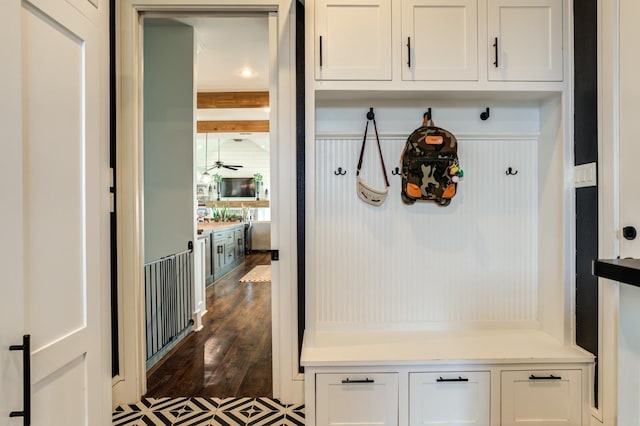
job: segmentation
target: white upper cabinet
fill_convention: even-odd
[[[562,0],[489,0],[488,7],[488,79],[495,81],[561,81],[563,77],[563,63]]]
[[[315,75],[317,80],[391,80],[392,76],[391,57],[391,0],[321,0],[316,3],[315,12]]]
[[[402,7],[402,55],[403,61],[402,80],[478,80],[478,67],[477,0],[402,0]]]

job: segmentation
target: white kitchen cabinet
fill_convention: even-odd
[[[372,374],[316,374],[316,383],[317,413],[316,426],[356,425],[361,426],[377,425],[394,426],[398,425],[398,375],[394,373],[374,373]]]
[[[529,426],[567,426],[583,424],[582,413],[582,375],[580,370],[531,370],[527,371],[501,371],[501,426],[521,425],[525,424]]]
[[[457,372],[409,373],[409,396],[410,426],[427,425],[475,425],[490,426],[490,372],[486,371],[479,372]]]
[[[477,0],[403,0],[401,25],[402,31],[402,53],[403,63],[402,80],[478,80],[478,25]]]
[[[321,0],[315,4],[315,60],[316,80],[391,80],[392,75],[391,66],[391,0]]]
[[[563,0],[488,0],[488,77],[490,81],[561,81],[563,77]]]

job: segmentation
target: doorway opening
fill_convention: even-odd
[[[296,235],[296,160],[296,75],[290,71],[296,68],[295,41],[295,20],[305,15],[296,15],[295,0],[267,0],[259,4],[239,0],[231,5],[223,0],[122,0],[117,5],[114,31],[117,35],[115,55],[116,73],[115,89],[116,143],[115,203],[117,207],[117,273],[118,351],[119,371],[113,378],[113,405],[136,402],[147,393],[144,308],[144,275],[142,266],[145,262],[144,239],[143,176],[143,123],[144,103],[142,97],[144,82],[142,76],[143,50],[143,18],[210,17],[223,13],[229,16],[244,16],[257,13],[267,15],[269,23],[269,54],[270,158],[271,181],[269,189],[272,253],[280,254],[272,264],[273,283],[271,287],[272,315],[272,345],[273,397],[289,404],[303,403],[304,376],[299,372],[299,331],[295,326],[298,321],[299,296],[296,281],[299,242]],[[190,179],[194,187],[191,200],[197,200],[195,169]],[[192,242],[198,244],[194,223]],[[193,216],[198,205],[193,201]]]
[[[241,15],[173,16],[155,15],[143,18],[144,173],[145,297],[147,397],[187,396],[222,397],[273,397],[272,361],[270,247],[271,230],[270,189],[270,133],[269,16],[265,13]],[[193,288],[193,300],[182,297]],[[186,238],[188,250],[176,252],[185,245]]]

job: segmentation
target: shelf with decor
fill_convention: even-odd
[[[269,200],[220,200],[218,201],[205,201],[205,207],[216,208],[221,207],[240,208],[244,207],[259,208],[267,208],[271,206]]]

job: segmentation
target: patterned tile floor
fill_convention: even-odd
[[[279,401],[268,398],[218,398],[196,397],[194,398],[148,398],[136,404],[124,405],[119,406],[113,413],[113,426],[148,426],[152,425],[171,426],[241,426],[304,426],[304,405],[282,405]]]

